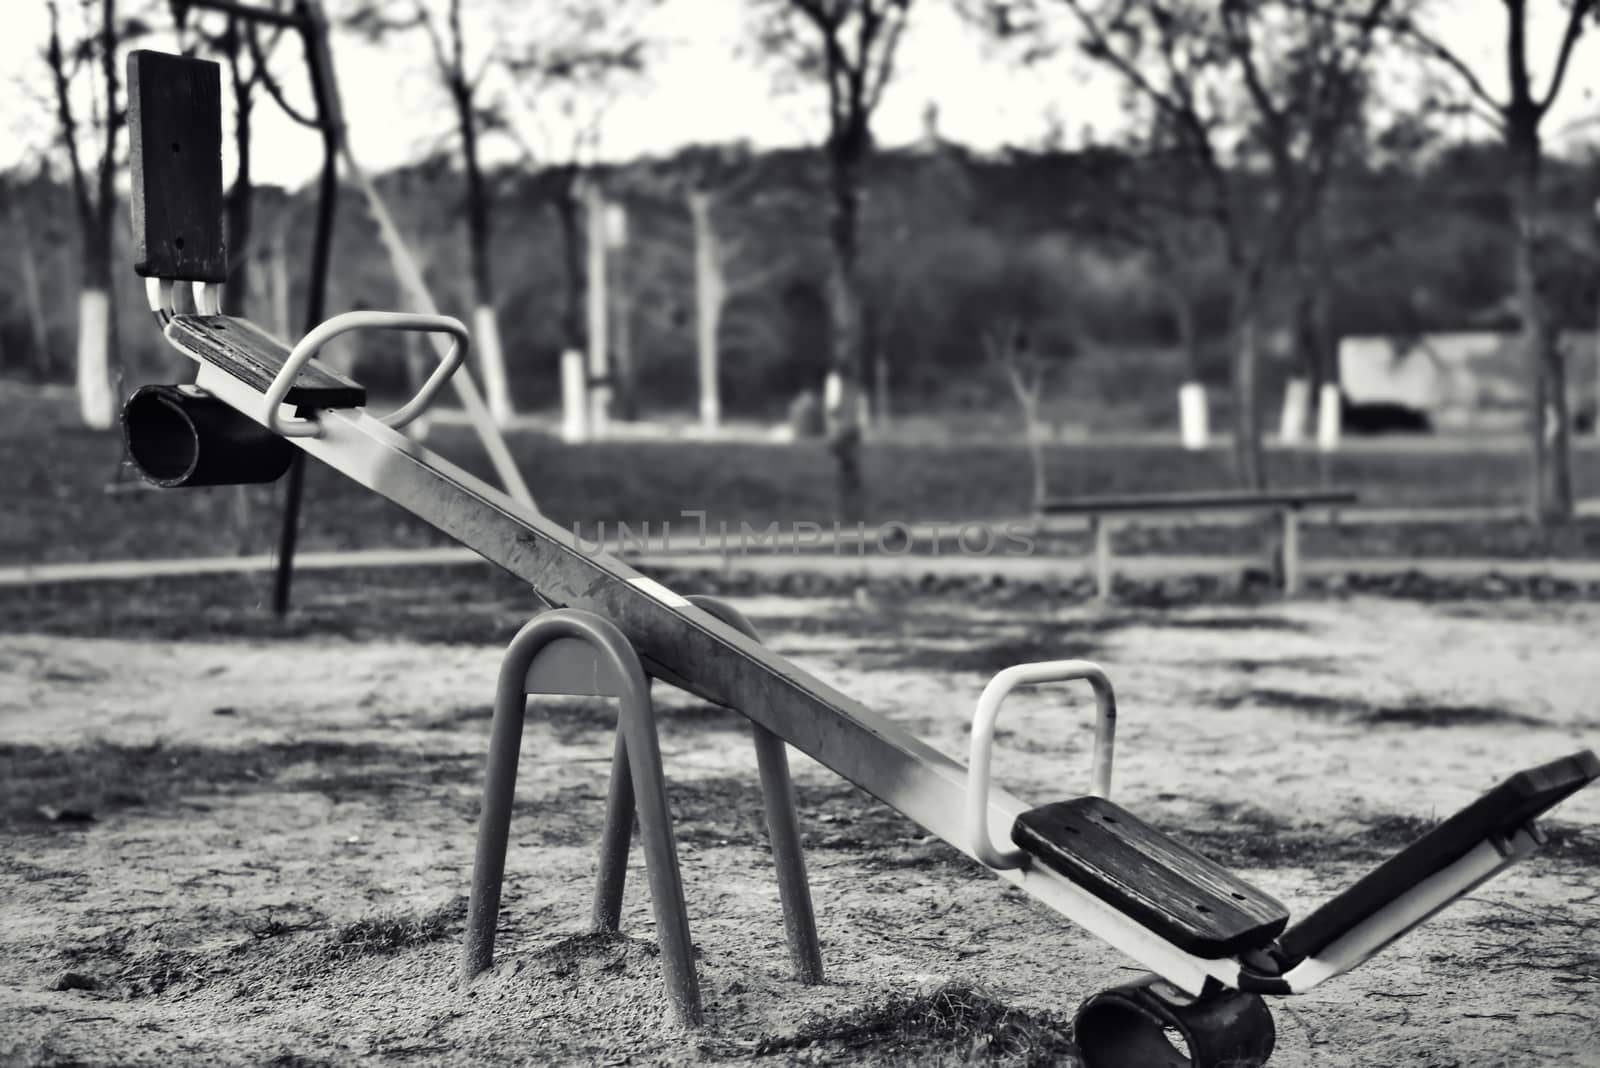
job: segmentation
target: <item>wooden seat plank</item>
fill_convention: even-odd
[[[1264,491],[1212,491],[1076,497],[1045,501],[1039,508],[1045,514],[1097,514],[1199,510],[1241,510],[1295,508],[1319,505],[1348,504],[1358,500],[1355,491],[1346,489],[1307,488]]]
[[[1103,798],[1083,797],[1032,809],[1018,817],[1012,831],[1013,841],[1036,859],[1187,952],[1206,959],[1218,959],[1266,945],[1286,926],[1289,915],[1284,905],[1235,876],[1226,869]]]
[[[191,315],[175,315],[169,328],[169,335],[173,341],[202,361],[224,371],[264,394],[290,354],[290,348],[246,319],[227,316]],[[329,368],[314,358],[304,366],[286,395],[285,403],[307,408],[348,408],[365,406],[367,393],[361,385]]]
[[[1508,835],[1600,777],[1600,758],[1586,750],[1517,773],[1433,828],[1330,901],[1322,905],[1286,932],[1279,945],[1290,960],[1298,961],[1315,954],[1423,880],[1439,872],[1489,838]]]

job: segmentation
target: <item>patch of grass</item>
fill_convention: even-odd
[[[1487,705],[1435,705],[1419,700],[1413,700],[1402,704],[1373,707],[1360,717],[1360,721],[1368,724],[1422,727],[1450,727],[1495,724],[1533,726],[1545,725],[1546,721],[1541,718]]]
[[[1055,636],[1056,627],[1030,628],[1030,633],[1014,635],[995,640],[982,640],[957,648],[919,646],[914,640],[892,646],[879,646],[857,651],[869,656],[872,667],[906,670],[933,670],[951,672],[971,672],[990,675],[1016,664],[1046,660],[1093,657],[1102,649],[1101,643],[1088,639],[1071,639]]]
[[[1344,717],[1357,716],[1365,712],[1369,706],[1365,700],[1318,693],[1308,693],[1270,688],[1253,688],[1241,694],[1222,697],[1215,702],[1222,707],[1233,707],[1248,702],[1315,715]]]
[[[982,875],[983,869],[967,860],[960,852],[873,797],[838,779],[820,784],[796,784],[796,811],[805,849],[855,853],[862,867],[874,870],[941,867],[953,874]],[[768,842],[760,787],[753,768],[749,776],[710,777],[691,781],[669,781],[667,785],[678,842],[700,848],[750,847],[765,849]]]
[[[341,926],[331,934],[324,948],[329,957],[341,959],[363,956],[390,955],[406,949],[438,941],[459,934],[463,928],[468,903],[466,896],[459,896],[446,903],[420,913],[396,911],[365,917]]]
[[[768,1037],[756,1045],[757,1057],[802,1050],[837,1054],[838,1060],[851,1060],[870,1049],[874,1062],[896,1064],[958,1064],[1071,1065],[1080,1064],[1066,1019],[1009,1007],[979,988],[952,982],[925,994],[895,997],[882,1005],[851,1016],[811,1019],[794,1035]]]
[[[1340,663],[1335,657],[1307,656],[1291,656],[1278,658],[1238,658],[1225,661],[1224,664],[1229,670],[1245,674],[1252,674],[1267,670],[1291,670],[1314,674],[1337,674],[1340,670]]]
[[[205,980],[214,970],[214,962],[204,953],[191,949],[169,946],[163,941],[159,928],[113,927],[92,941],[67,946],[58,954],[70,970],[86,975],[100,987],[118,989],[128,998],[157,996],[171,989]]]
[[[1253,688],[1242,693],[1224,696],[1215,702],[1221,707],[1230,708],[1248,702],[1318,716],[1347,719],[1353,723],[1374,726],[1445,728],[1488,725],[1540,726],[1547,722],[1543,719],[1496,706],[1469,704],[1433,704],[1418,696],[1394,704],[1376,704],[1360,698],[1268,688]]]
[[[321,741],[286,742],[233,748],[165,744],[123,745],[101,741],[73,748],[52,748],[33,745],[0,745],[0,781],[7,785],[0,799],[0,828],[27,833],[85,827],[105,815],[129,808],[165,804],[181,797],[273,788],[387,794],[423,788],[430,784],[471,781],[481,773],[481,758],[475,754],[429,754],[376,745]],[[311,774],[284,780],[285,771],[309,764]]]
[[[1593,868],[1600,867],[1600,835],[1594,828],[1558,821],[1540,822],[1550,841],[1544,848],[1545,855],[1555,859],[1579,864]]]

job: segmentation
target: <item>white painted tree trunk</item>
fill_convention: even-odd
[[[77,347],[76,384],[81,416],[86,426],[96,430],[110,430],[115,423],[115,404],[109,366],[109,302],[107,292],[97,289],[84,289],[79,296],[79,331]]]
[[[611,389],[608,383],[608,311],[605,200],[598,187],[591,184],[585,191],[587,242],[587,307],[590,387],[589,394],[590,411],[588,430],[594,438],[604,438],[610,413]]]
[[[693,191],[686,196],[693,227],[696,297],[696,334],[700,421],[703,429],[714,432],[720,424],[719,356],[718,341],[721,313],[726,297],[726,284],[722,274],[721,256],[711,218],[711,196],[703,191]]]
[[[1342,427],[1342,394],[1338,383],[1327,382],[1321,386],[1318,407],[1317,442],[1320,449],[1326,452],[1336,451],[1339,445]]]
[[[509,425],[515,414],[508,382],[496,315],[492,306],[480,305],[473,310],[473,344],[477,351],[479,365],[484,381],[486,405],[496,425],[503,428]]]
[[[1309,413],[1310,385],[1304,377],[1293,377],[1286,383],[1280,416],[1279,439],[1286,444],[1298,444],[1304,439]]]
[[[564,441],[571,443],[582,443],[588,438],[588,420],[585,360],[584,353],[570,349],[563,351],[561,359],[561,389],[563,412],[562,436]]]
[[[1199,382],[1191,381],[1183,384],[1179,389],[1180,433],[1183,446],[1190,450],[1204,450],[1209,445],[1209,413],[1205,386]]]

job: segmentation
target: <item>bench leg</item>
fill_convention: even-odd
[[[1299,515],[1297,510],[1293,508],[1282,511],[1282,571],[1283,591],[1286,596],[1294,596],[1299,592],[1300,584],[1299,549]]]
[[[1111,524],[1108,518],[1093,515],[1089,520],[1093,545],[1097,598],[1102,604],[1109,603],[1112,594],[1111,545]]]

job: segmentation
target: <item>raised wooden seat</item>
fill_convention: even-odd
[[[1280,941],[1283,957],[1292,962],[1314,955],[1426,879],[1449,866],[1485,841],[1509,836],[1552,807],[1600,777],[1600,760],[1593,751],[1585,750],[1515,774],[1432,829],[1291,928]]]
[[[1283,930],[1290,916],[1285,906],[1237,877],[1220,865],[1170,837],[1108,800],[1085,796],[1033,809],[1017,817],[1012,832],[1013,842],[1036,859],[1187,952],[1206,959],[1223,958],[1267,945]]]
[[[224,371],[264,394],[290,354],[290,349],[282,342],[247,320],[224,315],[181,314],[174,317],[168,329],[170,339],[197,358]],[[329,368],[313,357],[302,369],[285,397],[285,403],[300,407],[323,409],[363,407],[366,403],[366,391],[361,385]]]

